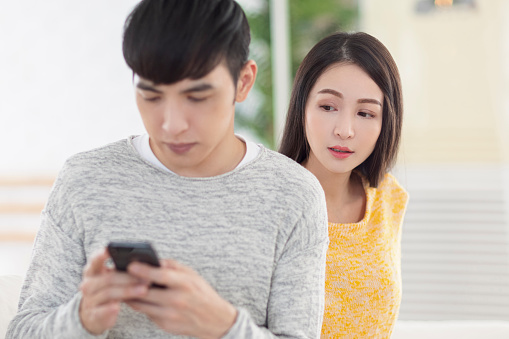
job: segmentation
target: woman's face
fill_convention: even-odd
[[[310,92],[305,109],[305,126],[306,136],[311,149],[310,154],[305,166],[314,173],[325,170],[334,173],[349,173],[368,158],[373,151],[381,131],[383,114],[383,93],[373,80],[359,66],[352,64],[339,63],[328,68],[318,79]]]

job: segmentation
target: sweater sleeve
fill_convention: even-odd
[[[100,336],[93,336],[84,329],[79,318],[79,308],[81,297],[78,288],[81,281],[82,271],[86,261],[83,246],[64,232],[53,220],[48,212],[43,212],[41,227],[37,235],[32,255],[32,260],[26,276],[19,301],[18,312],[9,325],[6,339],[38,338],[106,338],[107,332]]]
[[[271,288],[267,313],[267,327],[260,327],[255,324],[247,311],[240,309],[237,321],[223,339],[244,338],[319,338],[323,319],[326,254],[329,241],[327,231],[327,214],[323,194],[319,194],[315,202],[310,204],[286,239],[282,253],[276,262],[272,278]]]

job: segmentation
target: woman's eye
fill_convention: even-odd
[[[322,105],[320,106],[323,110],[328,111],[333,111],[334,109],[334,107],[327,105]]]
[[[370,113],[364,112],[358,112],[359,115],[365,118],[374,118],[374,115]]]

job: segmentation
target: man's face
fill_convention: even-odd
[[[137,77],[135,81],[136,89],[136,102],[146,129],[149,135],[151,149],[159,160],[168,168],[178,174],[185,176],[209,176],[221,174],[233,168],[230,163],[235,161],[235,150],[239,149],[238,139],[234,135],[234,102],[244,100],[252,84],[245,85],[245,74],[249,61],[241,72],[237,86],[235,87],[230,73],[227,67],[222,62],[208,74],[200,79],[185,79],[170,85],[162,84],[155,84],[148,80]],[[254,64],[254,76],[256,73],[256,64]]]

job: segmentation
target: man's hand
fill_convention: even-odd
[[[140,263],[133,263],[128,266],[128,273],[145,281],[148,280],[166,286],[166,289],[156,288],[151,288],[146,296],[125,302],[133,308],[145,314],[161,328],[166,331],[174,334],[192,336],[205,339],[210,338],[220,338],[232,327],[236,320],[237,311],[233,305],[219,296],[217,292],[198,274],[190,268],[171,260],[161,260],[161,268],[156,268]]]
[[[83,281],[80,288],[82,292],[82,298],[79,309],[79,314],[82,325],[91,334],[98,335],[111,328],[115,325],[120,308],[121,301],[146,296],[148,289],[148,283],[142,280],[125,273],[121,273],[111,268],[105,267],[105,262],[109,257],[108,251],[104,250],[102,252],[95,254],[85,268],[83,275]]]

